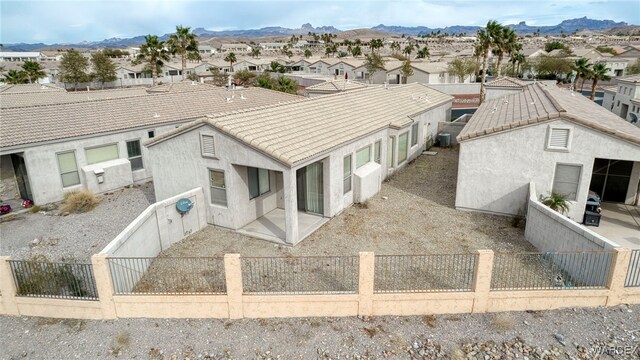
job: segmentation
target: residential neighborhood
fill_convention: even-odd
[[[0,359],[94,358],[203,359],[561,359],[640,358],[640,75],[640,28],[629,14],[640,9],[637,4],[606,1],[579,7],[568,3],[563,14],[549,1],[538,4],[481,2],[468,5],[437,3],[452,19],[429,15],[413,21],[425,5],[416,1],[397,3],[329,1],[327,9],[284,1],[299,28],[280,17],[266,2],[226,4],[227,15],[210,14],[215,2],[186,0],[183,7],[171,0],[156,8],[145,2],[45,3],[3,4],[0,58],[0,324]],[[16,24],[33,24],[32,14],[69,13],[44,27],[49,33],[15,32]],[[335,16],[349,6],[362,6],[358,19]],[[315,16],[328,22],[316,27],[304,21]]]

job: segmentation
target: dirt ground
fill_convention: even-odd
[[[162,256],[218,256],[228,253],[238,253],[244,256],[297,256],[320,255],[354,255],[362,251],[372,251],[378,254],[464,254],[480,249],[491,249],[498,252],[516,252],[535,251],[534,247],[524,239],[524,222],[516,219],[479,213],[459,211],[454,208],[457,173],[458,149],[454,148],[434,148],[439,153],[434,156],[423,155],[383,184],[380,193],[364,204],[356,204],[335,217],[294,247],[279,245],[245,236],[226,229],[210,226],[192,235],[163,252]]]

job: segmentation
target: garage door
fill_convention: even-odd
[[[595,159],[592,177],[590,186],[590,190],[598,193],[603,201],[616,202],[625,203],[628,187],[629,189],[630,178],[633,166],[633,162],[629,161],[602,159]]]

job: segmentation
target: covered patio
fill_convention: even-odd
[[[284,209],[277,208],[258,218],[240,229],[236,231],[241,234],[282,244],[292,245],[286,243],[286,227],[285,218],[286,214]],[[309,235],[329,220],[329,218],[302,211],[297,211],[298,238],[300,241]]]
[[[629,205],[620,203],[611,203],[605,202],[601,204],[602,211],[600,223],[599,227],[590,227],[592,230],[625,248],[640,249],[640,206]]]

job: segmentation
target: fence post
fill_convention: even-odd
[[[478,250],[478,258],[474,281],[474,300],[472,312],[475,313],[482,313],[487,312],[493,265],[494,261],[494,252],[491,250]]]
[[[609,294],[607,298],[606,306],[615,306],[621,304],[621,297],[624,290],[626,276],[628,272],[631,255],[631,249],[625,248],[614,248],[615,253],[611,265],[609,284],[608,283]]]
[[[224,259],[224,264],[228,305],[230,319],[239,319],[243,318],[243,308],[242,297],[243,293],[242,274],[240,256],[239,254],[225,254]]]
[[[359,288],[358,292],[359,296],[358,316],[371,316],[373,312],[374,276],[375,270],[375,257],[373,252],[359,252]]]
[[[10,257],[4,256],[0,256],[0,285],[1,299],[4,310],[4,314],[9,315],[20,315],[16,301],[16,289],[12,273],[9,262]]]
[[[105,254],[96,254],[91,257],[91,261],[93,268],[94,279],[103,316],[104,319],[116,319],[117,315],[113,298],[113,285],[109,268],[107,257]]]

